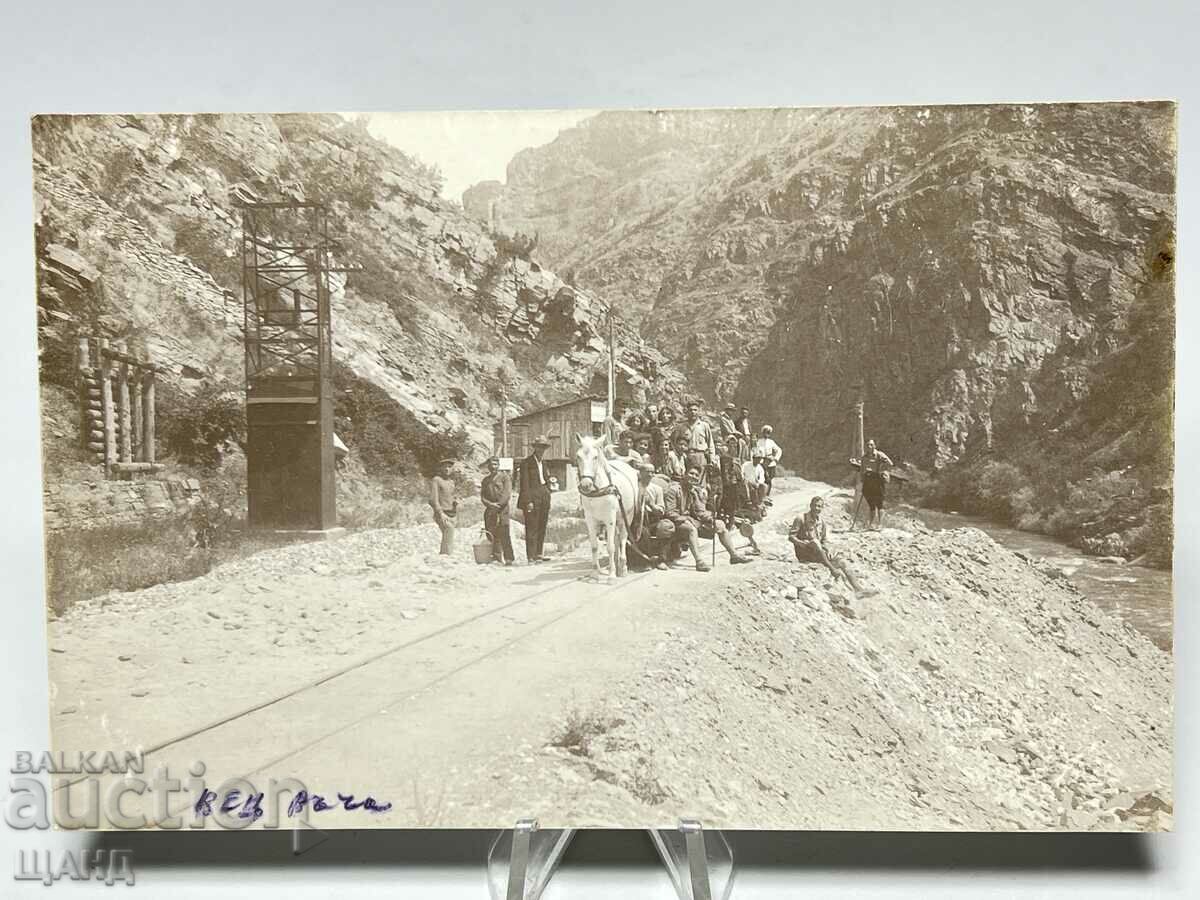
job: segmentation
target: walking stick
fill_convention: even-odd
[[[716,549],[716,531],[715,526],[716,520],[714,511],[713,526],[713,530],[711,556],[711,565],[715,569]],[[709,466],[706,464],[702,473],[702,485],[707,488],[708,476],[708,470]]]
[[[853,516],[851,532],[853,532],[857,525],[857,517],[862,504],[863,496],[861,492],[860,492]]]

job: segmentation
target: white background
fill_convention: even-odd
[[[1196,149],[1199,133],[1196,18],[1188,3],[959,2],[802,4],[603,2],[582,3],[397,4],[240,2],[139,3],[112,0],[76,5],[29,1],[0,9],[0,353],[3,622],[0,761],[7,770],[12,751],[47,746],[47,697],[37,412],[29,116],[36,113],[820,105],[1177,98],[1180,106],[1177,459],[1177,833],[1149,838],[805,835],[739,836],[735,846],[755,864],[741,871],[734,897],[1172,897],[1193,895],[1199,885],[1196,804],[1196,470],[1196,338]],[[286,836],[194,835],[137,843],[138,887],[154,896],[268,896],[317,897],[350,891],[364,897],[483,898],[483,834],[393,835],[341,836],[293,860]],[[669,888],[637,834],[589,835],[553,882],[549,898],[670,897]],[[42,886],[9,881],[13,851],[70,839],[0,827],[0,894],[37,895]]]

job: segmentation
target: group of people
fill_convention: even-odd
[[[762,518],[783,453],[769,425],[763,425],[756,437],[750,426],[750,409],[727,404],[713,426],[693,401],[679,414],[669,406],[648,405],[644,410],[629,409],[618,403],[614,415],[595,426],[597,434],[608,434],[610,458],[624,460],[639,472],[639,486],[628,548],[633,565],[664,567],[687,550],[699,571],[709,571],[698,542],[711,539],[719,541],[735,565],[749,562],[747,553],[759,553],[752,524]],[[531,563],[545,562],[544,543],[550,508],[551,489],[543,458],[550,441],[540,435],[516,471],[517,505],[522,511],[525,529],[526,559]],[[511,566],[514,561],[510,524],[514,478],[501,470],[498,457],[486,461],[487,472],[481,482],[480,497],[484,507],[484,528],[491,538],[494,561]],[[446,459],[432,480],[429,503],[441,535],[440,553],[449,554],[453,549],[457,509],[451,470],[455,460]],[[740,533],[749,540],[746,554],[735,548],[731,535]]]
[[[648,406],[644,411],[621,409],[595,428],[608,437],[609,458],[623,460],[638,472],[638,484],[627,548],[632,567],[664,569],[688,552],[698,571],[710,571],[699,542],[718,540],[734,564],[743,564],[759,553],[753,525],[762,519],[782,453],[770,425],[763,425],[756,438],[751,428],[749,408],[727,404],[713,427],[695,402],[687,404],[681,417],[669,407]],[[524,518],[526,558],[531,564],[548,561],[543,548],[550,510],[551,488],[543,458],[550,442],[540,435],[517,470],[517,504]],[[494,561],[510,567],[515,562],[509,521],[514,482],[494,455],[484,463],[487,470],[480,487],[485,529],[491,537]],[[829,546],[823,498],[814,496],[808,512],[794,520],[788,536],[798,561],[822,564],[837,578],[844,578],[859,593],[863,589],[844,561]],[[850,461],[859,468],[869,526],[880,527],[890,460],[870,439],[861,458]],[[450,472],[454,460],[444,460],[432,483],[430,503],[442,535],[441,553],[451,553],[457,509]],[[740,534],[749,541],[743,550],[734,545],[733,534]]]
[[[734,565],[748,563],[750,555],[759,553],[752,526],[762,518],[782,455],[771,425],[763,425],[757,439],[751,427],[749,408],[727,404],[714,425],[702,416],[698,402],[687,403],[681,416],[668,406],[649,405],[644,411],[619,408],[601,427],[609,439],[611,457],[626,461],[639,472],[639,484],[628,548],[631,565],[664,568],[688,551],[698,571],[708,571],[711,567],[701,556],[700,541],[719,541]],[[740,553],[732,540],[736,532],[748,539],[748,549]]]
[[[608,437],[614,447],[626,442],[619,455],[628,460],[635,454],[638,461],[650,463],[655,471],[681,483],[689,465],[699,466],[703,477],[712,469],[720,469],[722,457],[726,455],[743,466],[745,479],[752,482],[760,500],[769,503],[772,482],[782,456],[782,449],[774,440],[772,425],[763,425],[756,437],[751,425],[749,408],[727,403],[716,419],[715,428],[701,413],[699,402],[687,403],[681,415],[669,406],[648,405],[644,410],[628,409],[618,400],[613,415],[596,428]]]

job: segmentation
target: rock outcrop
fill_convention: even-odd
[[[572,287],[528,255],[496,241],[485,228],[439,197],[436,172],[368,134],[364,125],[335,116],[52,116],[34,121],[35,181],[39,230],[41,341],[44,369],[70,357],[70,341],[76,329],[96,329],[144,346],[186,388],[188,381],[241,378],[240,201],[319,199],[330,207],[339,265],[351,271],[333,276],[334,359],[350,376],[372,383],[432,432],[463,426],[481,448],[491,446],[491,422],[499,418],[495,372],[508,359],[517,365],[509,396],[519,409],[589,390],[606,348],[598,332],[602,310],[593,295]],[[664,358],[623,328],[621,360],[641,388],[652,382],[668,392],[679,386]]]
[[[849,447],[850,412],[861,385],[868,402],[869,429],[886,435],[890,446],[920,465],[943,466],[991,439],[1004,425],[1077,390],[1077,371],[1035,385],[1046,361],[1064,346],[1081,359],[1112,351],[1127,309],[1146,274],[1145,260],[1170,239],[1174,217],[1173,108],[1170,104],[1071,105],[603,113],[512,159],[501,199],[506,227],[540,235],[539,250],[548,263],[619,307],[713,399],[743,398],[765,419],[779,422],[792,464],[813,472],[841,462]]]

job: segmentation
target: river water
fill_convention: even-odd
[[[1169,571],[1138,566],[1101,563],[1094,557],[1083,556],[1078,550],[1052,538],[997,525],[986,520],[958,514],[903,507],[903,511],[914,515],[932,529],[941,530],[963,527],[975,527],[985,532],[1001,545],[1034,558],[1041,557],[1059,567],[1084,596],[1146,635],[1158,646],[1169,651],[1172,647],[1173,625],[1172,577]]]

